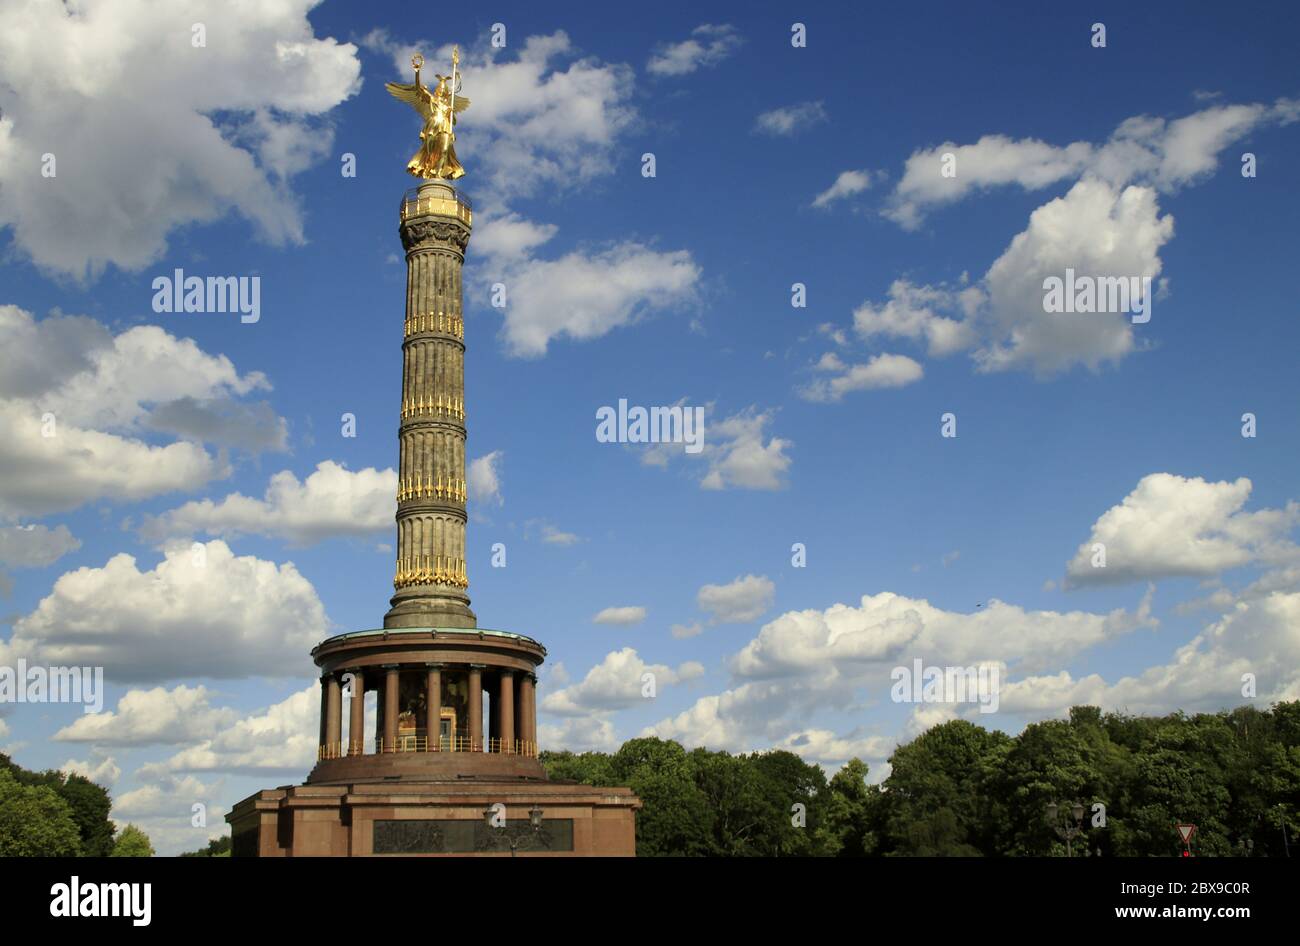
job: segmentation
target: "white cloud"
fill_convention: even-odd
[[[546,544],[558,545],[564,547],[570,546],[582,541],[581,537],[573,533],[562,531],[553,524],[547,521],[538,519],[532,519],[525,522],[525,538],[535,537]]]
[[[731,55],[744,42],[733,25],[726,24],[703,24],[692,31],[690,38],[679,42],[660,45],[648,61],[646,68],[649,73],[660,76],[679,76],[692,73],[703,67],[713,67]]]
[[[789,137],[816,125],[828,121],[828,114],[822,101],[809,101],[777,108],[762,113],[757,116],[754,128],[756,132],[769,135]]]
[[[597,251],[575,250],[553,259],[536,258],[531,251],[555,234],[554,227],[540,227],[514,215],[483,223],[490,255],[481,262],[477,278],[485,285],[500,282],[506,286],[507,298],[501,335],[508,352],[515,357],[535,358],[545,355],[552,340],[564,337],[579,341],[595,339],[634,322],[652,311],[678,307],[694,301],[701,273],[688,250],[660,251],[630,240]],[[506,228],[498,236],[497,226]]]
[[[380,471],[370,467],[353,473],[334,461],[319,462],[315,471],[301,482],[290,470],[274,473],[261,500],[234,493],[217,502],[208,499],[192,502],[147,520],[141,531],[151,538],[205,534],[227,538],[247,534],[286,539],[293,545],[303,546],[340,536],[364,536],[392,528],[396,506],[397,476],[392,469]]]
[[[1082,314],[1044,311],[1043,281],[1048,276],[1063,277],[1067,267],[1084,276],[1158,277],[1163,265],[1158,252],[1173,236],[1174,218],[1160,215],[1153,189],[1133,186],[1120,190],[1099,180],[1082,180],[1067,193],[1035,210],[1025,231],[1015,237],[984,278],[988,300],[984,346],[974,353],[979,368],[987,372],[1023,368],[1043,377],[1060,373],[1079,363],[1096,372],[1105,363],[1116,363],[1137,348],[1129,312]]]
[[[228,467],[196,444],[177,442],[158,447],[130,437],[79,428],[70,423],[55,423],[56,436],[44,437],[42,415],[14,402],[0,401],[0,428],[6,431],[0,442],[0,519],[70,510],[97,499],[138,500],[175,491],[195,489],[213,479],[228,474]]]
[[[791,465],[787,452],[794,442],[767,434],[767,427],[775,416],[773,412],[749,408],[721,421],[710,421],[706,426],[705,445],[700,453],[686,456],[702,456],[709,469],[699,484],[705,490],[779,490],[785,488],[785,474]]]
[[[540,704],[544,711],[562,716],[577,716],[595,712],[605,712],[632,707],[646,700],[644,674],[653,674],[655,690],[701,677],[705,670],[698,662],[684,662],[675,669],[666,665],[645,663],[634,648],[627,647],[608,653],[602,662],[591,669],[582,681],[546,695]]]
[[[264,405],[235,404],[235,399],[271,387],[260,371],[240,374],[226,356],[204,353],[192,340],[178,338],[155,326],[137,326],[114,336],[92,319],[54,315],[40,321],[15,306],[0,306],[0,428],[7,432],[0,443],[0,519],[68,510],[97,499],[138,500],[177,490],[193,490],[230,471],[224,457],[211,457],[194,439],[272,446],[283,437],[285,423]],[[142,439],[161,430],[188,438],[159,446]],[[38,370],[46,354],[50,359],[49,371]]]
[[[944,287],[918,286],[903,278],[891,283],[888,302],[877,306],[865,301],[854,313],[854,327],[859,336],[868,340],[880,335],[926,341],[928,353],[933,357],[942,357],[972,346],[978,338],[968,319],[975,315],[983,295],[975,286],[953,291]]]
[[[305,773],[315,762],[319,736],[320,692],[319,681],[312,684],[269,707],[228,723],[218,731],[181,750],[160,764],[148,766],[143,770],[150,774],[177,772],[215,772],[244,774]]]
[[[859,607],[837,604],[825,610],[788,611],[762,627],[758,635],[730,660],[731,671],[740,678],[753,679],[810,676],[819,686],[834,687],[842,680],[885,679],[887,669],[921,656],[928,662],[963,666],[1000,661],[1030,669],[1068,658],[1091,646],[1156,623],[1150,616],[1150,594],[1133,614],[1120,608],[1106,615],[1083,612],[1030,611],[995,599],[973,613],[950,612],[935,607],[927,601],[886,592],[863,596]]]
[[[77,277],[93,276],[110,264],[132,271],[154,262],[165,252],[170,232],[189,223],[213,221],[233,210],[253,223],[261,236],[273,243],[302,242],[301,206],[285,183],[286,175],[329,154],[332,130],[319,119],[359,88],[359,66],[353,46],[315,37],[307,13],[317,0],[289,0],[273,5],[234,5],[212,0],[90,2],[71,6],[49,3],[9,3],[0,9],[0,187],[0,226],[11,226],[16,246],[43,268]],[[57,160],[57,177],[42,178],[42,156],[50,152]],[[206,47],[192,46],[194,23],[208,26]],[[94,224],[70,228],[66,221],[84,218],[86,207],[96,207]]]
[[[772,606],[775,592],[775,584],[767,577],[747,574],[723,585],[706,584],[697,591],[697,603],[700,609],[708,613],[713,624],[746,623],[756,620]]]
[[[472,460],[468,466],[467,475],[469,498],[476,503],[501,505],[503,501],[498,465],[503,455],[503,451],[497,450]]]
[[[703,632],[703,625],[699,622],[693,622],[689,625],[683,624],[673,624],[670,629],[671,635],[677,639],[686,639],[697,636]]]
[[[812,207],[823,208],[837,201],[842,200],[867,190],[872,184],[872,174],[868,169],[861,170],[848,170],[840,173],[830,187],[816,196],[812,203]]]
[[[1087,704],[1131,713],[1164,714],[1176,709],[1213,711],[1241,702],[1243,673],[1256,675],[1259,702],[1300,699],[1300,594],[1275,592],[1254,601],[1237,603],[1231,611],[1176,651],[1170,662],[1109,684],[1097,673],[1077,680],[1068,671],[1028,678],[1001,685],[1000,703],[1002,712],[1044,716],[1063,716],[1071,705]]]
[[[191,687],[181,684],[170,690],[160,687],[148,690],[130,689],[119,699],[116,710],[80,716],[52,736],[55,741],[92,743],[98,746],[134,746],[183,744],[210,737],[222,728],[233,723],[239,716],[234,710],[210,707],[210,691],[201,686]]]
[[[129,820],[141,827],[154,840],[153,834],[146,825],[151,819],[165,822],[183,819],[188,826],[192,804],[216,801],[215,786],[206,785],[191,775],[181,779],[166,777],[155,783],[124,793],[114,801],[111,814],[115,821]]]
[[[7,527],[0,525],[0,564],[15,567],[43,567],[51,564],[66,554],[81,547],[81,542],[73,536],[64,524],[51,529],[43,525],[19,525]]]
[[[613,753],[621,744],[617,737],[612,720],[607,715],[593,714],[563,718],[558,725],[539,721],[538,728],[540,744],[556,751],[567,750],[577,752],[597,751]]]
[[[955,291],[945,286],[919,286],[902,279],[893,283],[886,303],[865,303],[854,312],[855,329],[865,340],[880,335],[926,342],[930,356],[939,357],[967,348],[979,371],[1025,370],[1047,378],[1081,365],[1095,372],[1140,350],[1129,311],[1082,313],[1045,311],[1043,284],[1047,277],[1063,278],[1069,268],[1079,277],[1118,277],[1149,279],[1154,287],[1163,265],[1158,252],[1173,237],[1174,218],[1160,215],[1154,189],[1132,185],[1121,190],[1097,178],[1084,178],[1063,195],[1034,210],[1026,230],[1017,235],[978,283]],[[812,399],[833,400],[838,388],[851,389],[851,374],[811,384],[803,395]],[[1146,303],[1158,311],[1158,291]]]
[[[611,606],[603,609],[593,617],[593,623],[618,626],[630,626],[642,623],[646,617],[646,608],[642,606]]]
[[[1298,549],[1286,536],[1300,521],[1300,505],[1289,503],[1286,509],[1243,510],[1253,488],[1249,478],[1216,482],[1158,472],[1144,477],[1122,503],[1109,509],[1093,524],[1090,535],[1066,566],[1067,586],[1116,584],[1169,577],[1207,577],[1251,563],[1296,560]],[[1105,545],[1105,567],[1093,567],[1094,544]]]
[[[121,769],[110,755],[100,759],[85,761],[68,759],[63,765],[59,767],[59,771],[68,775],[79,775],[102,786],[111,787],[115,785],[121,774]]]
[[[1271,123],[1288,124],[1298,119],[1295,101],[1280,99],[1271,106],[1259,104],[1214,106],[1173,121],[1147,116],[1135,116],[1122,122],[1104,145],[1078,141],[1060,148],[1035,139],[1012,139],[1003,135],[986,135],[970,146],[949,142],[911,154],[884,214],[909,229],[919,225],[927,209],[954,202],[976,192],[1011,184],[1032,191],[1075,177],[1096,177],[1119,189],[1130,183],[1147,184],[1167,193],[1194,182],[1214,172],[1220,152],[1249,133]],[[953,175],[943,174],[944,154],[954,155]]]
[[[836,771],[852,758],[882,762],[891,754],[896,741],[883,736],[870,736],[855,732],[841,736],[828,729],[812,728],[792,733],[774,743],[770,748],[793,752],[808,762],[819,764],[829,771]]]
[[[84,567],[62,575],[34,611],[16,620],[10,642],[0,644],[0,657],[23,655],[55,665],[103,666],[108,679],[131,682],[195,677],[304,676],[314,672],[307,654],[326,634],[328,625],[322,605],[313,587],[290,562],[279,565],[250,556],[235,556],[223,541],[213,540],[195,550],[183,542],[167,547],[163,559],[150,571],[140,571],[133,556],[120,552],[99,568]]]
[[[806,400],[817,402],[837,402],[853,391],[902,387],[920,380],[924,373],[921,365],[912,358],[902,355],[886,353],[873,356],[866,363],[846,364],[835,352],[825,353],[815,366],[816,370],[830,376],[816,379],[798,391],[799,395]]]

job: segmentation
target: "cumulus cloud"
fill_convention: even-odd
[[[116,710],[80,716],[71,724],[59,730],[52,738],[57,741],[92,743],[99,746],[177,745],[207,738],[238,719],[238,712],[228,708],[215,708],[209,705],[210,691],[201,686],[191,687],[181,684],[170,690],[160,687],[147,690],[130,689],[119,699]]]
[[[0,307],[0,428],[0,519],[67,510],[98,499],[138,500],[173,491],[196,489],[230,471],[224,455],[215,457],[190,440],[159,444],[144,439],[162,429],[189,438],[269,446],[282,441],[284,422],[263,406],[221,411],[222,423],[202,429],[200,414],[270,387],[262,372],[240,373],[226,356],[204,353],[192,340],[178,338],[156,326],[137,326],[114,336],[93,320],[56,314],[40,321],[15,306]],[[54,370],[38,370],[46,351]]]
[[[712,624],[735,623],[746,623],[756,620],[772,606],[776,587],[768,577],[748,574],[722,585],[706,584],[697,591],[697,605],[710,616]]]
[[[837,604],[825,610],[788,611],[767,624],[729,661],[732,672],[742,679],[768,679],[812,675],[820,685],[833,686],[837,678],[862,679],[867,675],[883,678],[883,671],[919,656],[932,663],[964,665],[995,661],[1032,670],[1067,658],[1087,648],[1144,627],[1156,626],[1150,614],[1150,592],[1135,612],[1118,609],[1106,615],[1084,612],[1031,611],[994,599],[974,613],[953,612],[934,607],[928,601],[884,592],[862,597],[859,607]]]
[[[818,124],[828,121],[828,114],[822,101],[809,101],[777,108],[762,113],[757,116],[754,128],[755,132],[775,136],[792,136]]]
[[[85,567],[63,574],[32,612],[17,619],[10,642],[0,644],[0,658],[9,663],[19,655],[54,665],[103,666],[108,679],[125,682],[147,682],[193,677],[226,679],[253,676],[306,676],[314,672],[307,652],[327,634],[325,611],[311,584],[289,562],[279,565],[250,556],[237,556],[220,539],[203,544],[176,543],[165,548],[165,557],[151,570],[141,571],[134,557],[120,552],[101,567]]]
[[[769,434],[768,429],[775,418],[775,411],[761,411],[753,406],[719,420],[715,419],[715,403],[703,404],[705,421],[701,449],[695,453],[686,453],[681,443],[661,443],[634,447],[643,464],[665,468],[674,462],[697,463],[703,466],[700,487],[711,490],[742,489],[777,490],[786,487],[785,477],[792,461],[787,452],[793,445],[792,441]],[[676,406],[687,405],[684,397]]]
[[[562,716],[573,716],[624,709],[637,705],[645,700],[646,674],[653,674],[655,689],[695,679],[703,675],[704,667],[696,662],[685,662],[675,668],[660,664],[647,664],[632,647],[628,647],[610,653],[579,682],[546,695],[540,704],[544,711]]]
[[[651,312],[683,306],[695,301],[701,272],[688,250],[662,251],[634,241],[625,241],[597,250],[574,250],[551,259],[536,257],[531,251],[552,237],[556,228],[536,226],[516,216],[506,216],[498,223],[489,219],[481,225],[488,234],[487,251],[479,266],[478,279],[485,284],[501,282],[508,289],[501,336],[509,355],[533,359],[545,355],[551,343],[561,337],[581,341],[602,337],[614,329],[634,323]],[[495,230],[499,224],[506,228],[500,236]]]
[[[976,313],[984,295],[977,288],[951,289],[945,287],[917,286],[904,278],[891,283],[888,301],[877,306],[865,301],[853,314],[854,328],[859,336],[868,341],[878,336],[924,341],[931,357],[942,357],[973,346],[977,336],[969,321]]]
[[[1048,276],[1062,277],[1069,267],[1079,276],[1157,278],[1162,269],[1160,250],[1173,236],[1174,221],[1170,215],[1161,216],[1152,188],[1131,186],[1121,190],[1099,180],[1082,180],[1065,195],[1034,210],[1027,229],[1017,236],[984,276],[984,286],[988,299],[983,346],[973,356],[983,371],[1029,370],[1042,377],[1057,374],[1079,364],[1095,371],[1106,363],[1116,363],[1137,348],[1131,315],[1126,312],[1071,313],[1045,311],[1043,285]]]
[[[1147,474],[1121,503],[1106,511],[1094,524],[1087,539],[1066,566],[1067,587],[1125,583],[1171,577],[1209,577],[1246,564],[1296,561],[1297,549],[1287,536],[1300,520],[1300,504],[1289,503],[1285,509],[1244,510],[1253,486],[1249,479],[1213,482],[1166,473]],[[1105,567],[1093,566],[1096,544],[1104,545]]]
[[[202,534],[227,538],[247,534],[284,539],[299,547],[342,536],[364,536],[392,528],[396,506],[397,476],[391,469],[381,471],[371,468],[354,472],[331,460],[319,462],[315,471],[300,482],[290,470],[274,473],[261,500],[234,493],[219,501],[207,500],[195,501],[146,520],[141,532],[151,539]]]
[[[525,538],[538,538],[543,543],[565,547],[570,546],[582,541],[581,537],[573,533],[563,531],[550,522],[539,519],[531,519],[525,522]]]
[[[1137,115],[1122,122],[1103,145],[1079,141],[1059,147],[1034,139],[1012,139],[1003,135],[986,135],[973,144],[961,145],[951,141],[911,154],[884,214],[907,228],[917,227],[928,210],[995,187],[1014,185],[1030,191],[1082,176],[1096,177],[1119,189],[1130,183],[1146,184],[1166,193],[1195,182],[1214,172],[1220,152],[1246,135],[1269,124],[1288,124],[1300,117],[1295,100],[1280,99],[1272,105],[1217,105],[1175,120]],[[953,155],[952,176],[942,174],[945,154]]]
[[[591,714],[564,718],[557,724],[539,721],[538,730],[540,743],[557,751],[569,750],[575,752],[597,751],[613,753],[622,743],[617,737],[613,721],[607,715]]]
[[[65,525],[60,525],[53,529],[43,525],[19,525],[10,527],[0,526],[0,564],[15,567],[43,567],[51,564],[68,553],[81,547],[81,542],[73,536]]]
[[[1160,215],[1156,193],[1151,187],[1131,186],[1122,189],[1094,177],[1076,182],[1066,194],[1035,209],[1025,230],[1018,234],[978,282],[958,288],[894,281],[884,302],[864,302],[854,313],[854,329],[864,341],[881,336],[923,343],[932,357],[942,357],[967,349],[979,372],[1024,371],[1047,378],[1081,365],[1092,371],[1117,363],[1140,348],[1129,311],[1084,313],[1046,311],[1043,284],[1048,277],[1063,279],[1068,268],[1079,277],[1139,279],[1158,289],[1162,263],[1159,253],[1175,232],[1172,215]],[[841,374],[810,385],[802,394],[812,400],[834,400],[837,392],[853,388],[853,375]],[[884,377],[919,377],[921,368],[898,364]],[[845,370],[838,355],[818,365],[824,371]],[[863,378],[871,377],[864,366],[855,366]]]
[[[1254,601],[1242,602],[1175,652],[1169,663],[1156,665],[1135,676],[1126,676],[1111,684],[1097,673],[1076,679],[1067,670],[1002,684],[1000,699],[1002,712],[1039,716],[1063,716],[1071,705],[1087,704],[1132,713],[1162,714],[1177,709],[1213,711],[1240,702],[1244,674],[1254,674],[1261,702],[1300,699],[1300,594],[1274,592]]]
[[[847,394],[855,391],[904,387],[921,379],[924,372],[922,366],[912,358],[902,355],[885,353],[874,356],[864,363],[849,364],[833,352],[828,352],[815,364],[815,370],[823,375],[797,391],[803,399],[815,402],[838,402]]]
[[[611,606],[603,609],[593,617],[593,623],[606,625],[623,626],[630,626],[642,623],[646,617],[646,608],[642,606]]]
[[[146,775],[164,776],[168,773],[197,772],[216,772],[246,774],[299,774],[308,771],[315,762],[319,736],[320,690],[318,681],[266,708],[230,721],[162,762],[146,766],[143,771]]]
[[[868,169],[848,170],[839,174],[831,186],[817,195],[811,205],[816,208],[824,208],[836,202],[858,194],[868,189],[872,183],[872,174]]]
[[[502,505],[503,501],[498,465],[503,455],[503,451],[498,450],[472,460],[468,465],[467,474],[468,489],[470,498],[475,503]]]
[[[183,0],[162,4],[142,0],[94,1],[76,5],[24,2],[6,4],[0,11],[0,168],[0,227],[11,227],[15,246],[42,268],[80,278],[94,276],[109,265],[137,271],[164,255],[171,231],[191,223],[213,221],[233,211],[251,222],[261,237],[275,244],[303,241],[301,207],[286,183],[290,175],[330,153],[331,131],[323,117],[360,87],[355,46],[316,36],[307,15],[317,0],[289,0],[272,6],[227,4],[214,0]],[[94,226],[68,227],[89,205],[97,208]],[[206,45],[195,47],[192,25],[207,26]],[[56,176],[42,177],[46,154],[54,155]]]
[[[1165,295],[1160,252],[1174,235],[1174,218],[1160,212],[1158,197],[1198,182],[1214,172],[1221,152],[1257,128],[1300,120],[1300,101],[1281,99],[1271,105],[1216,105],[1176,120],[1139,115],[1123,122],[1103,145],[1076,142],[1060,147],[1038,140],[989,135],[968,146],[949,142],[912,154],[883,211],[906,229],[918,227],[929,210],[992,188],[1014,185],[1031,192],[1072,180],[1070,190],[1040,207],[980,280],[959,290],[896,280],[885,302],[865,302],[854,314],[855,326],[863,338],[880,335],[924,342],[933,358],[968,349],[980,372],[1023,370],[1045,379],[1081,365],[1092,372],[1116,364],[1143,346],[1128,312],[1045,312],[1043,280],[1073,271],[1076,277],[1148,280],[1158,299]],[[816,398],[831,399],[827,385],[814,384],[807,390]]]
[[[673,43],[661,44],[648,61],[646,68],[651,75],[676,77],[692,73],[701,68],[715,66],[730,56],[743,42],[735,27],[729,24],[704,24],[695,28],[688,39]]]
[[[110,755],[96,760],[67,760],[63,765],[59,767],[59,771],[67,775],[79,775],[103,786],[111,787],[115,785],[121,774],[121,769]]]

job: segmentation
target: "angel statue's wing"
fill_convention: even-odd
[[[469,107],[470,103],[469,98],[457,94],[455,100],[454,111],[458,113]]]
[[[428,103],[422,89],[414,84],[407,84],[389,82],[384,85],[390,94],[395,98],[410,105],[423,115],[428,109]]]

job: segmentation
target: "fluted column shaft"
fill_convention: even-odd
[[[326,729],[326,744],[332,752],[338,752],[341,741],[341,696],[340,683],[336,674],[330,674],[326,684],[328,719]]]
[[[441,717],[441,674],[439,665],[429,665],[427,670],[426,689],[426,734],[428,741],[427,746],[430,751],[439,751],[440,747]]]
[[[400,676],[398,667],[391,665],[386,665],[384,696],[384,723],[383,748],[385,752],[395,751],[398,733],[399,695]]]
[[[352,670],[351,701],[349,727],[349,755],[361,755],[364,750],[364,714],[365,694],[364,675],[361,670]]]
[[[469,607],[465,536],[467,492],[463,320],[460,273],[471,231],[469,208],[447,181],[428,181],[418,189],[418,197],[404,201],[400,231],[408,262],[399,443],[398,533],[395,593],[384,627],[475,627],[477,621]]]
[[[501,741],[502,751],[507,752],[513,752],[513,744],[515,739],[514,682],[514,674],[508,670],[503,670],[500,675],[497,704],[494,708],[494,712],[500,720],[498,737]]]
[[[482,693],[482,667],[478,665],[471,665],[468,671],[468,707],[471,751],[479,751],[483,745]]]

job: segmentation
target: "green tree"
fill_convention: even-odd
[[[1007,816],[1000,797],[990,788],[1013,741],[1002,732],[991,732],[964,720],[953,720],[931,728],[911,742],[896,749],[890,759],[891,771],[883,786],[889,851],[896,854],[961,855],[997,852],[999,839],[1006,831]]]
[[[685,750],[678,743],[651,737],[628,740],[613,757],[614,783],[631,787],[642,800],[643,808],[638,817],[637,836],[637,853],[641,856],[696,856],[708,854],[713,850],[714,831],[713,824],[714,815],[697,785]]]
[[[47,785],[24,785],[19,783],[8,767],[0,767],[0,857],[75,856],[81,852],[80,835],[69,804]]]
[[[149,839],[145,833],[136,826],[128,824],[119,834],[113,848],[111,857],[153,857],[155,852]]]
[[[860,857],[875,853],[879,843],[881,806],[879,786],[869,786],[866,781],[869,768],[862,760],[853,757],[831,779],[821,795],[818,807],[821,813],[821,820],[816,832],[816,849],[821,854],[844,857]]]

